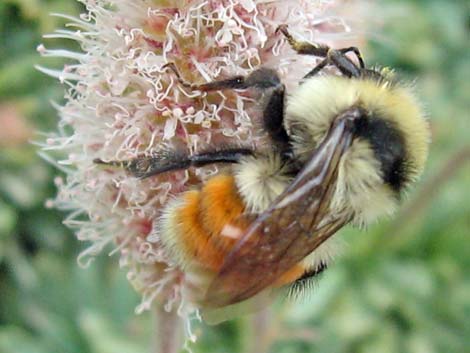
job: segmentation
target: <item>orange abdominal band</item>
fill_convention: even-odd
[[[234,178],[227,175],[219,175],[208,180],[208,181],[200,191],[190,191],[183,195],[184,199],[184,206],[178,210],[178,216],[176,222],[179,226],[181,240],[187,254],[193,257],[202,265],[215,272],[221,267],[225,257],[235,243],[237,239],[221,236],[222,230],[226,225],[228,226],[241,216],[244,210],[244,205],[237,191]]]
[[[175,221],[178,225],[178,236],[186,254],[203,266],[214,272],[218,272],[222,265],[224,260],[239,238],[244,235],[249,223],[242,216],[245,209],[245,205],[238,192],[233,176],[227,175],[221,175],[210,178],[200,191],[190,191],[183,194],[184,205],[176,211],[178,214]],[[279,287],[292,282],[303,274],[304,269],[301,265],[296,265],[277,280],[273,286]],[[253,274],[260,276],[261,274]]]

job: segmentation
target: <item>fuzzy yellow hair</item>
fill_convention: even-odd
[[[288,101],[285,120],[285,126],[293,141],[294,154],[302,160],[306,160],[324,137],[330,127],[332,122],[340,113],[353,106],[358,106],[364,109],[368,116],[378,117],[396,128],[403,138],[406,155],[406,171],[407,175],[405,187],[422,173],[427,156],[430,137],[428,122],[410,87],[401,86],[392,82],[391,75],[387,74],[383,79],[363,78],[348,78],[343,76],[327,75],[309,79],[294,92]],[[337,210],[342,207],[353,216],[353,223],[360,225],[368,224],[381,215],[391,214],[395,210],[398,199],[389,185],[384,184],[379,162],[375,157],[368,140],[357,138],[341,161],[335,195],[331,206]]]

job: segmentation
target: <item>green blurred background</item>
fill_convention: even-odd
[[[432,121],[433,140],[429,163],[422,183],[411,194],[397,218],[360,232],[348,228],[349,249],[344,257],[328,271],[307,301],[293,305],[278,305],[268,320],[272,339],[271,352],[312,352],[455,353],[470,352],[470,148],[470,6],[467,1],[382,1],[379,10],[387,16],[382,34],[373,36],[365,51],[366,61],[394,67],[409,80],[417,78],[417,87]],[[50,11],[78,15],[81,6],[72,0],[1,0],[0,5],[0,353],[109,353],[113,352],[132,353],[149,352],[152,324],[150,314],[134,315],[134,309],[139,301],[117,264],[118,258],[103,255],[87,270],[77,267],[76,256],[84,246],[61,224],[62,214],[44,207],[45,200],[55,195],[53,180],[58,172],[38,158],[34,147],[28,141],[41,138],[35,131],[54,131],[57,118],[49,100],[61,101],[62,88],[56,81],[34,70],[33,64],[61,67],[59,61],[40,59],[35,49],[42,40],[41,35],[64,25],[63,20],[49,16]],[[248,317],[212,328],[200,326],[195,328],[201,337],[193,352],[258,352],[253,347],[253,320]],[[48,47],[73,47],[73,43],[54,40]]]

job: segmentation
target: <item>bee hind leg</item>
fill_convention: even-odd
[[[218,163],[237,163],[243,156],[254,155],[253,150],[246,148],[237,147],[233,148],[228,148],[198,153],[199,154],[189,155],[181,152],[173,151],[160,151],[148,156],[141,156],[129,160],[119,161],[104,161],[100,159],[95,159],[93,163],[97,164],[121,168],[129,172],[134,176],[142,179],[148,177],[158,175],[167,172],[187,169],[191,167],[200,167],[211,164]]]

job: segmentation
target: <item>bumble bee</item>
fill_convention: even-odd
[[[353,47],[336,50],[328,47],[295,40],[283,25],[279,30],[298,54],[316,56],[323,59],[302,79],[298,88],[288,95],[275,70],[261,67],[245,77],[240,76],[198,85],[184,81],[173,64],[165,65],[176,74],[180,84],[190,89],[205,92],[217,90],[254,88],[264,91],[267,97],[262,124],[272,143],[264,150],[247,148],[219,148],[191,156],[171,151],[125,161],[103,161],[97,158],[96,163],[121,166],[137,177],[145,178],[165,172],[217,163],[232,163],[231,173],[215,175],[198,189],[185,192],[166,204],[160,218],[154,222],[154,230],[168,254],[202,293],[198,300],[205,308],[222,308],[245,301],[271,289],[285,287],[297,288],[327,269],[331,253],[330,237],[347,224],[366,226],[378,218],[393,213],[404,191],[422,172],[427,156],[430,133],[428,124],[416,98],[410,89],[398,83],[389,70],[366,68],[359,50]],[[347,56],[350,52],[356,55],[356,61]]]

